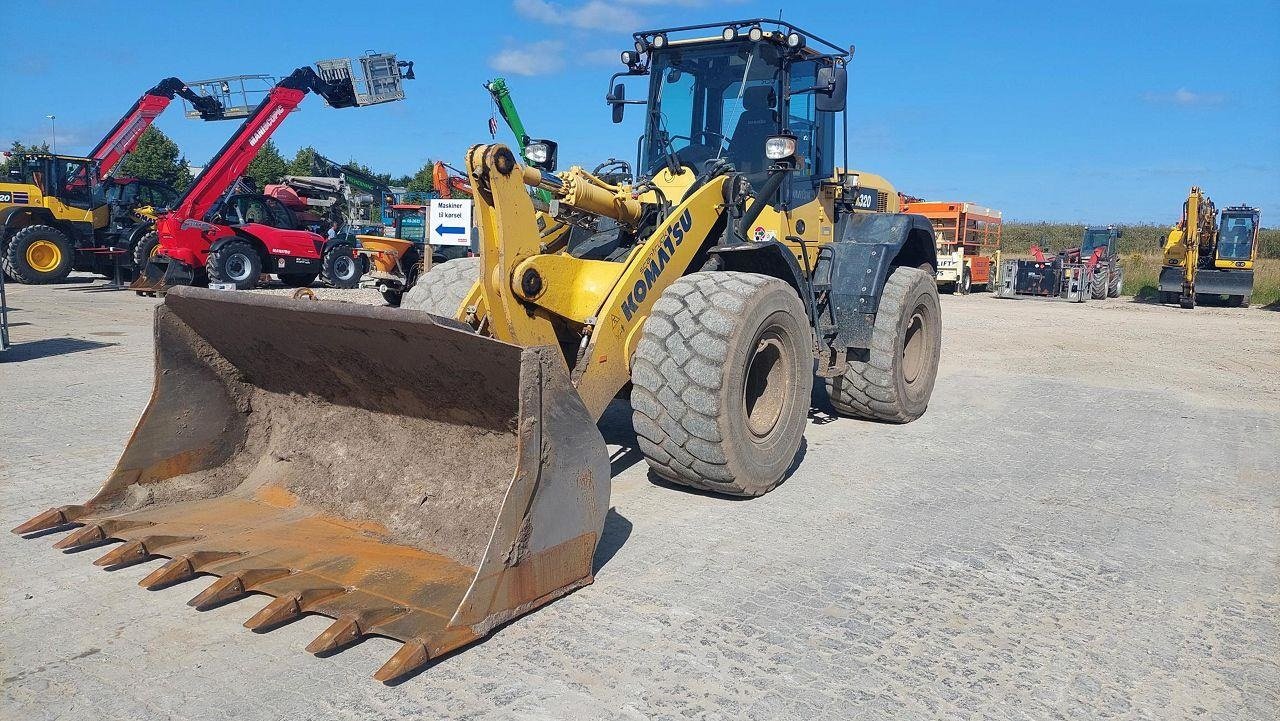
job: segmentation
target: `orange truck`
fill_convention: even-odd
[[[976,285],[984,290],[994,289],[996,283],[1002,227],[1002,212],[966,202],[908,200],[901,212],[922,215],[929,219],[934,228],[938,261],[936,280],[941,291],[968,294]]]

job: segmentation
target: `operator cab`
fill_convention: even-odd
[[[105,204],[107,199],[104,185],[98,180],[99,172],[97,161],[87,158],[46,154],[24,155],[14,181],[35,186],[44,196],[56,198],[65,205],[79,209],[90,210]]]
[[[1217,260],[1232,261],[1252,261],[1260,214],[1257,209],[1242,206],[1223,209],[1218,231]]]
[[[150,207],[157,210],[171,208],[178,197],[176,191],[162,183],[135,178],[114,178],[106,185],[106,199],[108,203],[131,208]]]
[[[756,191],[762,190],[771,170],[786,164],[790,177],[777,199],[784,206],[795,207],[816,198],[818,186],[835,175],[836,122],[844,108],[848,51],[783,22],[775,30],[765,30],[757,20],[729,24],[692,26],[634,34],[636,50],[621,53],[628,70],[613,77],[646,75],[650,78],[646,100],[626,100],[624,85],[615,84],[609,96],[617,123],[626,104],[646,104],[645,128],[640,143],[637,167],[642,178],[654,178],[665,168],[678,176],[685,167],[700,175],[710,164],[727,163],[744,176]],[[674,39],[674,34],[715,28],[720,36]]]
[[[1085,232],[1080,250],[1080,258],[1086,259],[1093,254],[1096,249],[1102,248],[1104,257],[1115,255],[1114,241],[1120,236],[1118,229],[1109,226],[1100,228],[1088,228]]]

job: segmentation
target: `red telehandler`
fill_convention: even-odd
[[[144,273],[131,285],[139,294],[163,292],[173,285],[230,284],[241,290],[255,288],[262,273],[271,273],[290,286],[308,286],[319,276],[332,287],[355,288],[364,270],[351,239],[329,238],[305,228],[293,211],[275,198],[255,193],[234,193],[235,186],[261,148],[288,115],[296,109],[308,93],[318,94],[333,108],[366,106],[404,99],[400,81],[413,79],[412,62],[398,61],[394,54],[377,54],[359,58],[364,74],[358,84],[350,59],[323,61],[316,68],[302,66],[275,85],[178,200],[174,209],[158,218],[156,234],[139,245],[159,243],[155,253],[146,250],[149,259]]]

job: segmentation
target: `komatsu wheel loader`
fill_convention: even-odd
[[[26,284],[58,283],[76,269],[111,275],[114,263],[109,256],[118,252],[132,266],[132,250],[154,221],[154,209],[172,201],[177,192],[160,184],[136,179],[111,177],[121,161],[136,147],[140,138],[177,95],[191,103],[196,115],[205,120],[223,120],[223,107],[217,99],[197,93],[177,78],[167,78],[143,94],[86,157],[40,153],[23,156],[9,178],[0,178],[0,268],[8,277]]]
[[[62,549],[125,540],[96,563],[114,567],[160,555],[172,559],[141,581],[148,588],[209,574],[221,577],[190,602],[200,609],[254,592],[275,597],[245,624],[258,631],[313,612],[336,620],[308,649],[327,652],[369,634],[405,642],[374,677],[395,679],[594,579],[593,558],[609,506],[609,459],[596,422],[609,402],[628,388],[641,450],[659,477],[728,495],[757,496],[779,484],[798,461],[816,371],[842,414],[905,423],[925,413],[937,374],[941,326],[932,225],[923,217],[899,214],[897,192],[880,177],[835,166],[836,140],[845,107],[847,51],[785,22],[750,20],[635,33],[622,76],[648,79],[647,98],[627,101],[622,82],[609,93],[618,118],[630,103],[644,106],[645,128],[637,179],[611,184],[577,167],[553,174],[521,164],[504,144],[472,146],[465,165],[478,210],[479,256],[435,265],[394,309],[174,287],[156,311],[157,390],[118,466],[98,495],[83,504],[51,509],[14,530],[30,534],[81,526],[57,544]],[[535,211],[530,187],[552,194],[547,212]]]
[[[1196,304],[1225,296],[1233,306],[1249,305],[1253,285],[1253,266],[1257,256],[1257,235],[1260,223],[1260,210],[1247,206],[1233,206],[1222,210],[1220,223],[1214,203],[1197,187],[1192,187],[1178,223],[1172,227],[1162,243],[1163,261],[1159,281],[1159,301],[1165,304],[1177,303],[1183,308],[1194,308]]]

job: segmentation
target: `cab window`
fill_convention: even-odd
[[[1226,260],[1247,260],[1251,259],[1254,234],[1254,222],[1252,217],[1248,216],[1238,217],[1225,217],[1219,231],[1219,239],[1218,250],[1219,258]]]

